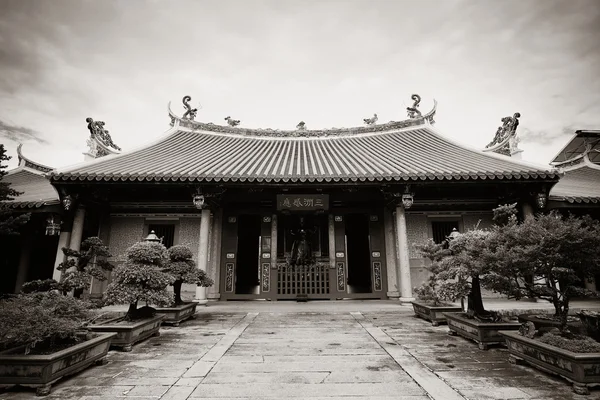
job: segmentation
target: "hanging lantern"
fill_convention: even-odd
[[[162,242],[162,239],[160,238],[156,235],[154,230],[152,230],[148,236],[144,239],[144,241],[151,242]]]
[[[536,203],[539,209],[543,209],[546,207],[547,197],[545,192],[541,192],[536,194]]]
[[[60,235],[60,228],[61,226],[60,217],[54,214],[50,214],[46,220],[46,226],[45,235],[51,236]]]
[[[71,195],[66,195],[62,200],[63,208],[67,211],[69,211],[71,208],[73,201],[73,199]]]
[[[414,199],[413,200],[413,195],[409,193],[406,193],[402,195],[402,203],[405,209],[409,209],[413,205]]]
[[[193,197],[193,203],[196,208],[201,210],[202,209],[204,208],[205,203],[205,199],[204,195],[200,194],[195,194]]]

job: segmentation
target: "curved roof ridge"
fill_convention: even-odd
[[[45,165],[34,161],[28,158],[23,155],[22,150],[23,144],[20,142],[17,148],[17,152],[19,163],[19,167],[32,169],[33,170],[38,171],[42,173],[46,173],[55,169]]]
[[[237,127],[197,121],[177,116],[171,109],[171,102],[168,103],[168,112],[171,119],[171,126],[178,126],[208,132],[227,134],[244,137],[293,138],[332,137],[355,136],[361,134],[372,134],[383,133],[404,128],[421,126],[435,123],[434,118],[437,108],[437,102],[434,98],[434,106],[429,112],[421,116],[414,118],[409,118],[398,121],[391,121],[386,123],[344,128],[333,128],[297,130],[285,130],[266,128],[251,128]]]
[[[541,171],[553,173],[559,174],[556,168],[546,166],[542,164],[538,164],[534,162],[517,159],[507,156],[492,152],[487,152],[472,146],[468,144],[462,143],[446,136],[442,134],[433,126],[429,126],[429,130],[438,137],[442,140],[451,143],[464,149],[470,151],[492,158],[516,164],[522,166],[526,167],[539,169]]]

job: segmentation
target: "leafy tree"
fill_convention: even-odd
[[[25,224],[29,221],[30,214],[19,214],[15,213],[9,209],[0,205],[0,235],[11,234],[17,234],[19,227]],[[13,200],[22,193],[11,188],[9,183],[1,181],[7,173],[5,170],[8,166],[1,163],[11,159],[11,157],[6,155],[6,151],[3,144],[0,144],[0,202]]]
[[[166,287],[173,282],[172,276],[162,271],[168,261],[167,251],[164,245],[154,242],[138,242],[126,250],[126,260],[124,264],[116,267],[114,271],[114,279],[108,286],[104,296],[106,305],[117,304],[130,304],[125,318],[130,320],[143,317],[142,313],[138,312],[137,303],[144,300],[147,304],[164,305],[170,305],[173,300]]]
[[[444,299],[440,295],[439,287],[440,281],[439,275],[442,270],[441,260],[450,253],[444,243],[436,244],[431,238],[427,243],[415,246],[422,256],[430,260],[431,264],[425,268],[430,272],[430,274],[426,282],[419,287],[414,289],[418,299],[426,302],[432,305],[437,306],[442,304]]]
[[[164,271],[171,275],[174,280],[173,284],[174,292],[174,301],[176,305],[182,304],[181,293],[181,288],[183,283],[195,284],[199,286],[206,287],[212,286],[214,282],[206,274],[203,270],[196,268],[196,264],[193,260],[193,254],[189,247],[182,245],[176,245],[168,248],[168,254],[169,260]]]
[[[506,294],[510,297],[518,299],[525,296],[538,298],[551,302],[555,309],[555,317],[561,322],[561,331],[566,332],[570,300],[575,297],[586,295],[593,295],[597,293],[581,288],[583,281],[591,278],[600,271],[600,222],[587,217],[563,216],[557,212],[552,212],[546,215],[539,215],[520,224],[513,222],[495,229],[488,259],[495,272],[488,277],[488,286],[492,289]],[[536,279],[527,279],[533,275]]]
[[[65,291],[75,290],[77,294],[83,290],[87,290],[90,286],[92,277],[102,281],[107,279],[105,275],[105,271],[111,271],[115,266],[105,259],[111,256],[108,247],[97,237],[91,237],[84,240],[81,244],[79,252],[65,247],[62,250],[67,258],[64,262],[60,264],[57,268],[63,272],[60,288]]]

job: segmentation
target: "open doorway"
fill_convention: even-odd
[[[259,215],[239,215],[238,221],[237,263],[235,277],[235,294],[259,294],[260,274],[259,264],[260,230],[261,219]]]
[[[372,286],[370,256],[369,229],[368,215],[362,214],[351,214],[346,216],[346,222],[345,226],[346,236],[348,289],[348,293],[372,293]]]

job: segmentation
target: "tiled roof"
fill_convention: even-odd
[[[550,190],[550,200],[566,201],[572,203],[600,203],[600,166],[586,166],[588,165],[574,169],[565,171],[559,182]]]
[[[247,133],[233,134],[224,130],[175,127],[172,134],[157,142],[135,151],[107,157],[73,167],[51,172],[52,180],[121,181],[262,182],[319,182],[437,180],[512,179],[553,179],[558,176],[556,171],[531,166],[504,156],[487,154],[477,150],[468,149],[441,136],[428,124],[380,132],[335,134],[323,136],[306,135],[297,137],[253,136]]]
[[[26,169],[21,169],[11,172],[5,176],[2,181],[9,183],[11,188],[23,194],[15,197],[13,201],[4,202],[1,204],[13,208],[38,208],[47,205],[59,204],[59,196],[57,192],[46,177],[39,173],[33,172]]]

